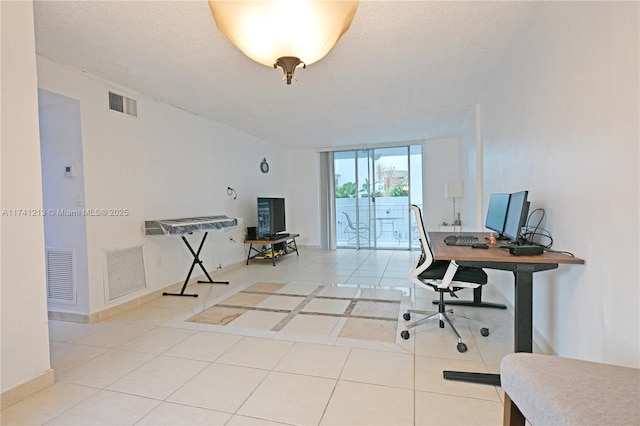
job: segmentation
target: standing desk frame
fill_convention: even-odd
[[[499,248],[500,244],[490,245],[490,249],[475,249],[464,246],[449,246],[444,243],[444,238],[453,233],[447,232],[430,232],[429,237],[434,254],[435,260],[455,260],[458,265],[500,270],[511,271],[514,275],[514,352],[533,352],[533,273],[558,268],[559,264],[584,264],[585,260],[564,254],[545,251],[543,255],[535,256],[515,256],[510,254],[508,249]],[[444,379],[463,381],[500,386],[500,374],[471,373],[454,371],[443,371]],[[465,235],[474,235],[480,240],[485,238],[485,233],[465,233]]]

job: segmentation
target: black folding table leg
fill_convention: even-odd
[[[212,279],[204,267],[199,257],[201,251],[207,236],[209,232],[205,232],[198,249],[196,253],[189,243],[187,239],[183,236],[181,237],[182,239],[193,256],[194,259],[192,263],[180,293],[174,293],[164,292],[163,295],[166,296],[181,296],[198,297],[198,294],[188,294],[184,293],[194,268],[196,264],[198,264],[208,279],[208,281],[204,281],[198,280],[197,283],[224,284],[229,284],[229,281],[213,281]]]
[[[253,249],[253,243],[250,243],[250,246],[246,262],[246,265],[249,265],[249,262],[251,258],[251,254]]]

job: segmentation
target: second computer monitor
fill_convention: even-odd
[[[525,225],[528,213],[529,205],[527,200],[528,194],[528,190],[511,194],[503,234],[511,240],[511,242],[516,244],[521,243],[521,230]]]
[[[504,239],[503,233],[506,220],[510,196],[512,194],[506,193],[491,193],[485,224],[485,227],[498,233],[498,239]]]

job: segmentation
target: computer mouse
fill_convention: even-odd
[[[490,247],[487,244],[483,243],[475,243],[470,247],[475,248],[487,249]]]

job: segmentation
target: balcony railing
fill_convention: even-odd
[[[338,247],[352,247],[356,245],[356,240],[354,236],[354,230],[348,227],[348,222],[343,212],[347,213],[354,224],[359,220],[362,227],[368,229],[368,231],[361,230],[360,246],[365,247],[396,248],[409,248],[411,242],[413,247],[419,246],[417,231],[412,226],[412,217],[409,210],[407,197],[375,197],[375,203],[371,202],[366,198],[358,200],[358,206],[356,210],[356,200],[352,198],[342,198],[336,199],[337,232],[336,239]]]

